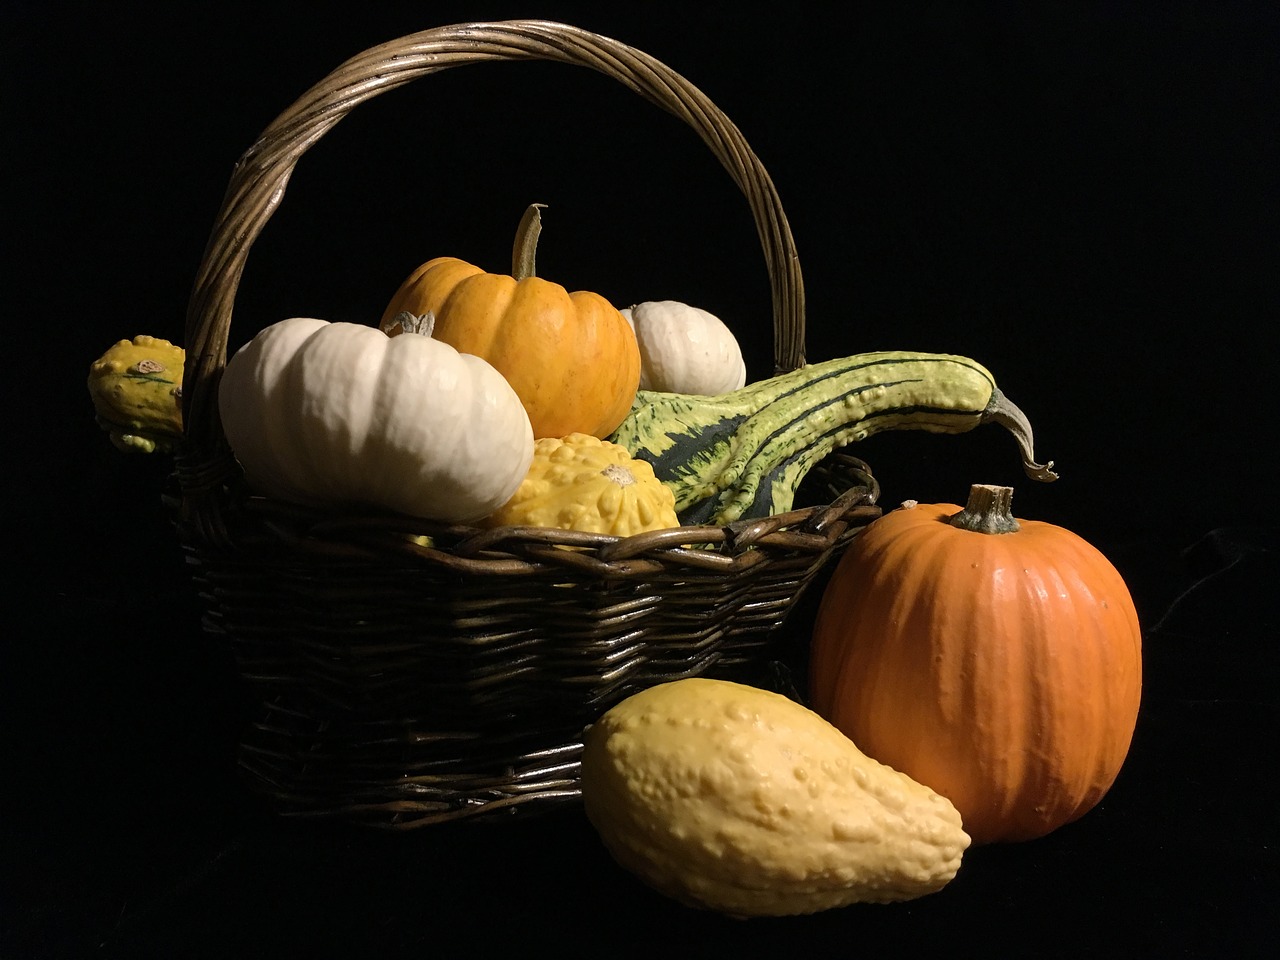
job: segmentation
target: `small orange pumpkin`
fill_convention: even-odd
[[[1033,839],[1080,817],[1097,804],[1116,779],[1131,744],[1141,693],[1141,633],[1134,604],[1120,574],[1097,549],[1069,530],[1044,522],[1015,520],[1010,512],[1011,488],[974,485],[967,506],[906,504],[868,525],[841,559],[821,597],[811,646],[810,691],[814,709],[850,737],[867,754],[951,799],[975,843]]]
[[[519,228],[513,254],[513,275],[491,274],[452,256],[432,259],[413,271],[394,295],[380,320],[383,331],[394,336],[404,328],[403,316],[433,315],[432,336],[463,353],[480,356],[504,375],[524,404],[537,439],[581,433],[601,438],[609,436],[628,414],[640,382],[641,357],[634,332],[620,311],[601,295],[586,291],[569,292],[561,285],[535,276],[534,266],[537,237],[540,230],[539,205],[529,206]]]

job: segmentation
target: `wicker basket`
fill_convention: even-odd
[[[707,674],[763,683],[778,657],[779,628],[807,586],[859,530],[878,515],[876,483],[860,460],[831,456],[805,479],[795,511],[724,527],[682,528],[624,538],[512,528],[484,531],[379,514],[333,515],[264,499],[246,490],[217,418],[216,390],[226,354],[233,302],[249,249],[278,204],[296,160],[351,109],[369,97],[446,68],[485,61],[541,59],[588,67],[612,77],[693,127],[739,185],[755,218],[772,286],[776,365],[783,371],[803,364],[804,306],[800,273],[788,225],[769,177],[736,128],[696,88],[656,60],[623,44],[565,25],[537,20],[440,27],[381,45],[342,64],[272,123],[237,165],[198,273],[186,329],[185,440],[177,460],[174,518],[206,610],[205,629],[230,643],[259,710],[241,745],[241,768],[282,814],[341,817],[380,826],[407,827],[471,817],[528,812],[577,798],[581,732],[601,711],[640,688],[673,678]]]

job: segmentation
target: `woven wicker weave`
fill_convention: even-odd
[[[576,798],[581,729],[623,696],[656,682],[695,674],[758,680],[776,656],[780,626],[815,576],[877,512],[875,481],[860,460],[833,455],[806,479],[792,513],[722,527],[681,528],[624,538],[525,528],[481,530],[376,514],[334,515],[263,499],[246,490],[217,418],[216,388],[225,361],[233,303],[249,249],[278,204],[297,159],[346,113],[372,96],[451,66],[499,60],[549,60],[591,68],[613,78],[694,128],[743,191],[755,219],[773,291],[775,363],[783,371],[803,365],[804,293],[792,238],[775,189],[740,133],[700,91],[652,57],[617,42],[560,23],[515,21],[436,28],[376,47],[344,63],[276,119],[237,164],[201,265],[189,308],[184,392],[186,437],[177,462],[175,520],[206,607],[205,628],[230,643],[261,708],[242,745],[242,768],[283,814],[344,817],[380,826],[406,827],[502,812],[527,812]]]

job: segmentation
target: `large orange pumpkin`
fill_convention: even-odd
[[[951,504],[905,505],[882,516],[861,533],[838,564],[821,598],[811,647],[810,690],[813,707],[873,757],[930,787],[953,802],[975,844],[1041,837],[1091,810],[1114,783],[1130,746],[1141,695],[1141,636],[1136,611],[1122,576],[1097,549],[1072,532],[1048,523],[1013,519],[1010,488],[977,485],[964,511]]]
[[[480,356],[502,373],[526,407],[536,439],[582,433],[601,438],[609,436],[628,414],[639,385],[641,358],[634,332],[621,313],[604,296],[586,291],[569,292],[561,285],[535,276],[534,257],[539,227],[538,204],[530,207],[521,223],[513,254],[513,275],[491,274],[458,258],[442,257],[425,262],[404,281],[384,312],[380,327],[391,336],[400,333],[404,313],[416,318],[429,313],[434,319],[431,335],[463,353]]]

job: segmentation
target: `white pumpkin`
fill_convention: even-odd
[[[308,504],[365,504],[437,521],[462,522],[481,518],[506,502],[519,486],[533,461],[533,434],[526,411],[508,382],[488,362],[418,333],[391,338],[373,326],[293,317],[265,328],[228,360],[219,387],[219,409],[226,437],[252,488],[271,497]]]
[[[651,301],[637,304],[621,311],[635,331],[641,354],[641,389],[705,396],[716,396],[745,386],[746,370],[739,343],[725,324],[708,311],[675,301]]]

